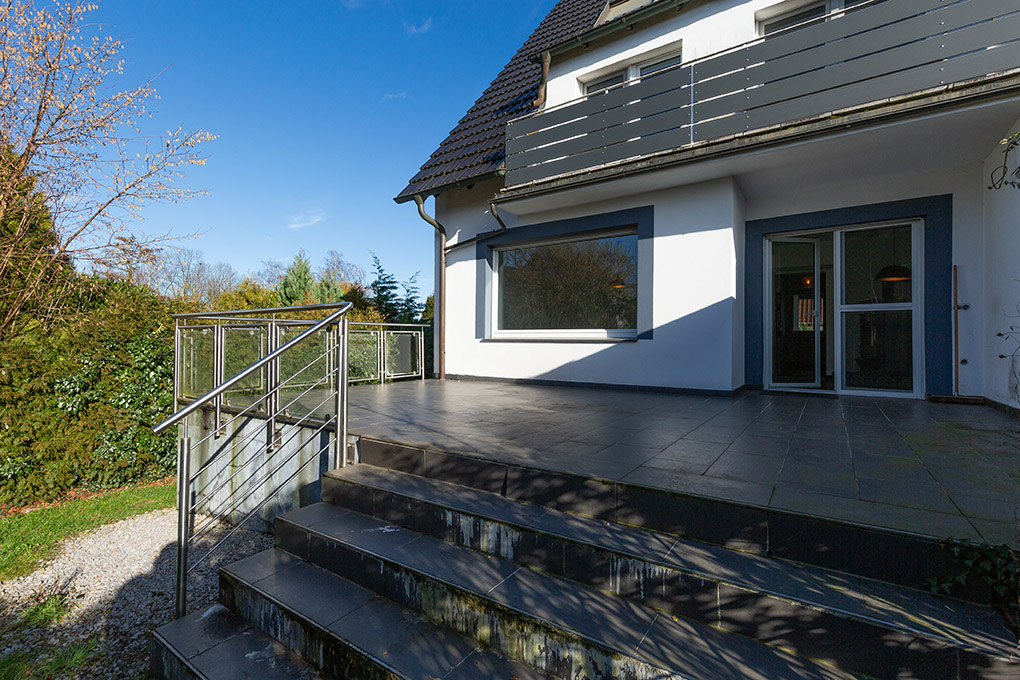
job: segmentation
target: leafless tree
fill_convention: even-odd
[[[170,131],[158,138],[143,137],[140,123],[150,115],[146,105],[156,97],[151,82],[121,90],[116,88],[122,74],[121,42],[103,34],[100,27],[86,21],[95,6],[72,0],[41,4],[33,0],[5,0],[0,6],[0,224],[0,280],[6,292],[0,303],[0,340],[15,336],[34,320],[61,312],[67,286],[54,288],[55,273],[76,267],[97,270],[131,267],[127,261],[168,239],[168,235],[129,234],[127,226],[146,202],[187,199],[192,193],[173,185],[186,167],[204,163],[195,147],[213,136],[203,132]],[[41,230],[52,234],[53,238],[28,238]],[[46,220],[39,218],[43,206]]]
[[[363,287],[365,283],[365,270],[356,264],[345,261],[342,253],[331,249],[327,253],[319,273],[321,278],[326,275],[330,275],[346,289],[351,283]]]
[[[254,275],[254,279],[259,283],[269,288],[276,288],[284,278],[287,268],[286,263],[272,260],[264,260],[262,263],[262,268]]]
[[[146,262],[144,273],[137,276],[136,281],[147,285],[159,294],[207,306],[213,304],[217,298],[237,285],[240,279],[232,266],[223,262],[212,264],[205,262],[203,254],[198,250],[187,248],[167,248],[158,253],[151,261]]]

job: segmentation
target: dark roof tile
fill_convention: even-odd
[[[505,153],[505,125],[511,119],[530,112],[540,84],[542,66],[531,61],[530,57],[593,26],[605,5],[605,0],[559,0],[525,43],[398,196],[396,201],[404,201],[419,193],[433,193],[437,189],[464,181],[484,176],[503,168]]]

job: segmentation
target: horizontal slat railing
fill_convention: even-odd
[[[1015,0],[893,0],[873,3],[715,55],[549,110],[511,121],[507,127],[507,186],[516,186],[598,167],[610,163],[770,127],[1020,67],[1020,7]]]

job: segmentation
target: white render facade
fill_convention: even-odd
[[[901,396],[972,395],[1017,408],[1020,364],[1011,330],[1020,326],[1020,189],[989,189],[991,175],[1004,161],[1001,140],[1020,131],[1020,42],[993,46],[1014,65],[971,94],[930,89],[912,99],[883,98],[879,105],[857,107],[840,116],[792,115],[798,123],[725,136],[719,148],[697,143],[541,178],[542,167],[559,168],[565,157],[520,164],[524,155],[507,158],[508,173],[435,191],[435,216],[447,231],[445,362],[448,376],[671,388],[727,393],[747,387]],[[636,235],[636,324],[624,333],[578,329],[501,332],[498,258],[502,250],[616,233],[614,227]],[[819,3],[719,0],[686,3],[661,16],[583,45],[551,50],[545,103],[533,119],[577,105],[587,83],[623,69],[633,86],[639,65],[678,54],[692,70],[691,98],[696,97],[698,59],[755,39],[763,21]],[[883,243],[899,250],[893,257],[910,271],[894,285],[875,277],[875,300],[849,299],[863,257],[881,266]],[[828,2],[825,17],[788,30],[805,32],[844,20],[843,4]],[[787,280],[803,282],[793,297],[802,310],[788,333],[778,327],[789,322]],[[814,249],[814,262],[792,279],[786,265]],[[1015,8],[985,22],[1016,22]],[[496,234],[458,249],[449,247],[495,230]],[[494,200],[506,231],[490,213]],[[557,125],[536,132],[549,140]],[[866,1],[859,14],[880,10]],[[436,235],[437,282],[441,238]],[[860,344],[877,342],[870,355]],[[959,306],[954,310],[954,269]],[[515,171],[531,175],[515,183]],[[660,3],[634,3],[638,10]]]

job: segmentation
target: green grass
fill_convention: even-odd
[[[63,593],[57,593],[49,596],[42,601],[31,606],[21,614],[21,625],[29,627],[44,626],[49,626],[62,620],[69,610],[67,599]]]
[[[66,675],[83,665],[96,647],[95,640],[87,640],[64,647],[48,646],[31,654],[22,652],[10,654],[0,658],[0,680],[48,680],[59,675]]]
[[[123,489],[92,498],[75,500],[25,513],[0,518],[0,581],[28,574],[40,563],[54,554],[60,541],[75,534],[139,514],[159,509],[173,507],[175,502],[175,486],[169,484]],[[0,669],[0,680],[5,677]]]

